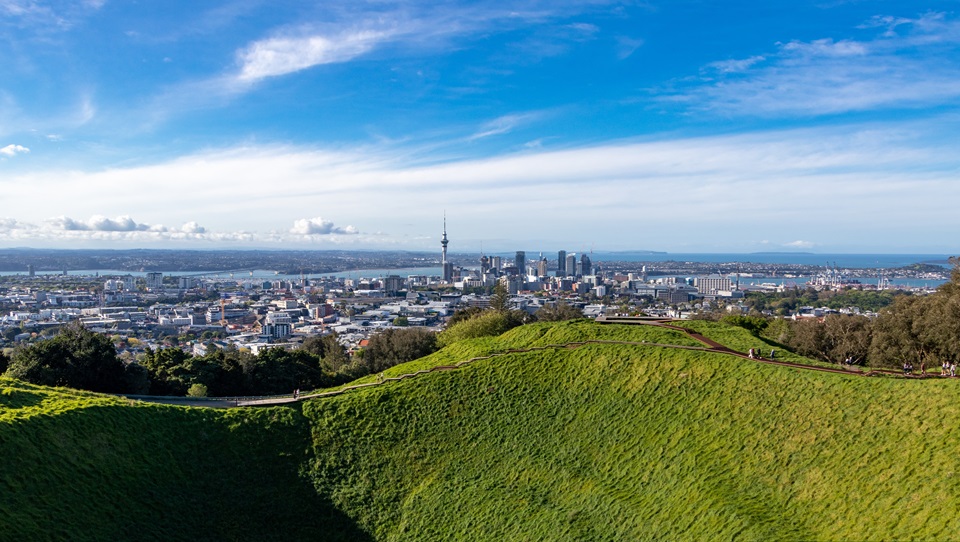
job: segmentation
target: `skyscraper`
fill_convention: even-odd
[[[525,251],[517,251],[515,257],[515,263],[517,270],[518,274],[522,276],[526,275],[526,268]]]
[[[556,276],[561,277],[566,276],[566,251],[561,249],[558,253],[558,264]]]
[[[566,272],[566,276],[576,276],[577,272],[577,264],[575,252],[566,256],[566,264],[565,268]]]
[[[592,263],[589,257],[584,252],[581,256],[582,275],[592,275]]]

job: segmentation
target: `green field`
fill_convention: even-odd
[[[909,380],[824,373],[762,364],[716,353],[660,347],[652,343],[692,344],[684,333],[655,328],[577,322],[523,326],[496,338],[469,340],[392,371],[399,373],[512,349],[597,339],[651,343],[634,345],[596,344],[503,355],[466,366],[302,403],[300,408],[243,409],[227,411],[135,405],[115,399],[0,380],[0,540],[52,539],[257,540],[294,536],[310,539],[466,540],[960,540],[960,478],[955,471],[960,444],[960,383],[947,379]],[[715,340],[757,341],[735,329],[697,329]]]

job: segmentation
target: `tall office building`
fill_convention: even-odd
[[[563,277],[566,276],[566,251],[561,249],[558,253],[558,266],[556,275],[559,277]]]
[[[581,273],[583,275],[592,275],[592,263],[590,259],[586,254],[581,254],[581,264],[582,268]]]
[[[539,277],[546,277],[547,275],[548,262],[546,258],[544,258],[541,253],[541,257],[538,262],[537,269],[537,273]]]
[[[577,264],[575,252],[566,256],[566,264],[565,266],[566,276],[575,276],[577,273]]]
[[[526,266],[525,251],[517,251],[515,257],[515,264],[519,274],[524,275],[526,274]]]
[[[159,272],[150,272],[146,274],[146,287],[151,290],[155,289],[159,289],[163,287],[163,273]]]

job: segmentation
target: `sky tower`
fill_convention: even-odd
[[[443,228],[443,233],[441,241],[442,253],[441,261],[443,281],[446,282],[451,282],[453,278],[453,265],[447,259],[447,250],[448,242],[446,227],[445,213],[444,211]]]

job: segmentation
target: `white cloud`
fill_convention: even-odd
[[[149,225],[141,225],[136,223],[133,219],[128,216],[120,216],[115,219],[111,219],[101,215],[95,215],[87,221],[76,220],[69,217],[63,216],[48,219],[47,223],[55,229],[61,229],[65,231],[87,231],[120,232],[143,231],[150,229]]]
[[[99,9],[105,4],[107,0],[83,0],[79,2],[52,3],[35,0],[0,0],[0,16],[6,16],[17,20],[19,25],[31,28],[40,33],[68,30],[80,21]]]
[[[784,244],[785,247],[799,249],[811,249],[815,247],[815,243],[809,241],[798,240],[790,242]]]
[[[290,232],[298,235],[354,235],[360,233],[354,226],[338,227],[331,221],[318,217],[309,219],[301,219],[294,222],[294,225]]]
[[[874,19],[868,27],[887,26],[888,32],[862,40],[837,40],[826,38],[806,42],[796,41],[780,44],[775,52],[739,60],[717,61],[706,66],[710,76],[697,81],[680,83],[680,91],[665,92],[661,97],[664,101],[682,104],[696,110],[709,110],[721,113],[766,116],[823,115],[888,108],[916,108],[952,103],[960,98],[960,32],[960,23],[940,15],[912,19]]]
[[[180,229],[184,233],[201,234],[206,233],[206,228],[205,228],[194,221],[191,221],[184,224]]]
[[[632,38],[624,36],[620,36],[616,38],[617,44],[617,56],[621,61],[629,57],[644,44],[644,40]]]
[[[0,155],[12,157],[18,154],[29,153],[30,149],[26,147],[19,145],[15,144],[11,144],[4,147],[0,148]]]
[[[481,129],[468,137],[469,141],[480,139],[511,132],[516,128],[524,124],[542,117],[543,114],[539,112],[531,112],[527,113],[503,115],[485,123],[479,128]]]
[[[831,39],[821,39],[810,42],[806,42],[792,41],[782,45],[782,50],[794,54],[815,57],[838,57],[863,56],[869,54],[869,48],[867,44],[857,42],[848,40],[835,41]]]
[[[864,247],[899,240],[953,245],[950,233],[960,227],[951,203],[960,200],[960,185],[954,181],[960,162],[949,143],[957,118],[942,117],[906,124],[879,124],[653,141],[621,141],[596,146],[548,151],[530,147],[510,156],[425,163],[415,149],[379,150],[372,148],[330,150],[263,145],[206,152],[155,165],[86,173],[57,171],[3,176],[0,181],[5,200],[17,201],[18,220],[42,224],[39,232],[19,228],[0,237],[7,242],[22,239],[143,243],[242,243],[321,247],[336,243],[370,247],[409,242],[430,250],[437,243],[415,240],[440,228],[443,208],[456,226],[450,235],[464,250],[480,248],[467,237],[481,238],[488,249],[496,239],[541,239],[545,247],[550,244],[665,248],[734,249],[731,239],[754,239],[760,223],[765,239],[802,239],[820,248],[838,243],[837,230],[852,244]],[[365,234],[322,217],[293,220],[289,216],[309,216],[320,206],[370,231],[387,231],[389,235]],[[129,191],[131,178],[144,187],[163,186],[145,201],[142,192]],[[46,223],[42,218],[56,212],[103,216],[80,220],[63,216]],[[877,217],[896,215],[899,221],[878,222]],[[167,228],[156,223],[161,221],[186,225]],[[205,227],[189,224],[199,217]]]
[[[256,81],[264,78],[292,73],[318,65],[349,61],[370,51],[390,37],[389,32],[365,30],[361,30],[333,35],[313,35],[301,37],[284,37],[270,38],[252,43],[237,55],[240,71],[238,78],[242,81]]]
[[[722,73],[736,73],[745,71],[754,65],[767,59],[766,57],[757,55],[744,59],[734,59],[715,62],[708,64],[708,68],[716,70]]]

